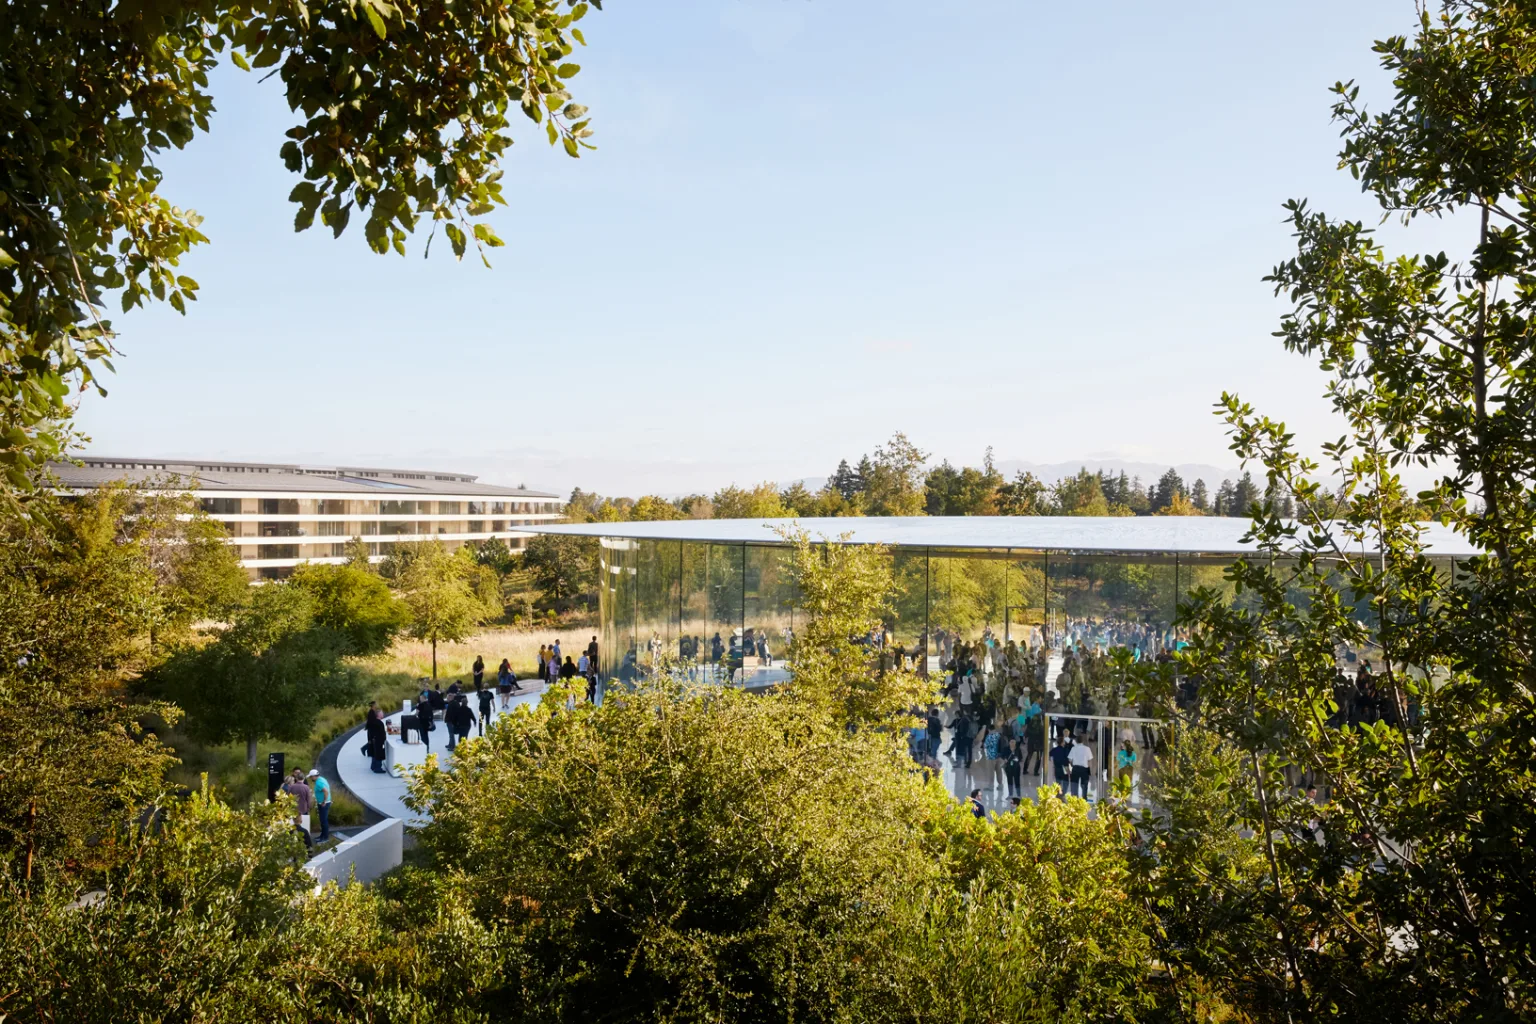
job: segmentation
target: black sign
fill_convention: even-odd
[[[285,754],[281,752],[269,753],[268,762],[268,786],[269,802],[274,801],[284,782],[285,776]]]

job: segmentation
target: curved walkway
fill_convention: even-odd
[[[378,774],[371,771],[369,759],[360,752],[365,741],[362,729],[353,733],[336,755],[336,778],[368,809],[383,817],[401,819],[410,827],[420,827],[428,822],[405,804],[410,771],[424,764],[429,753],[436,753],[440,767],[452,766],[453,755],[447,748],[447,732],[440,720],[430,736],[431,748],[420,742],[402,743],[398,732],[389,734],[389,774]],[[499,697],[494,701],[488,726],[520,705],[536,702],[545,690],[545,685],[529,680],[519,680],[523,690],[512,694],[509,709],[502,711]],[[401,710],[386,716],[386,721],[397,730],[405,711]],[[478,715],[478,706],[472,702],[471,709]],[[472,739],[480,733],[478,729],[470,734]]]

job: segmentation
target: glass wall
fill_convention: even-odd
[[[1099,660],[1114,647],[1130,648],[1137,659],[1154,656],[1186,639],[1175,623],[1178,602],[1199,587],[1210,589],[1237,605],[1253,599],[1224,579],[1233,555],[1148,555],[979,549],[900,548],[890,554],[895,591],[879,636],[887,660],[933,673],[965,651],[980,665],[1010,659],[1010,674],[1045,674],[1048,691],[1068,699],[1055,683],[1064,668],[1069,683],[1090,693]],[[604,538],[601,542],[600,608],[604,674],[632,679],[675,663],[694,679],[737,685],[765,685],[785,679],[799,604],[785,545]],[[1119,707],[1113,697],[1100,692],[1090,703]],[[1359,612],[1369,622],[1369,607]]]

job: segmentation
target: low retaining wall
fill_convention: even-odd
[[[344,841],[336,847],[309,860],[304,868],[315,877],[318,889],[330,881],[344,887],[351,879],[361,883],[371,882],[401,864],[403,855],[404,822],[396,818],[389,818]]]

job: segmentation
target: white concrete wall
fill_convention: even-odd
[[[404,824],[400,819],[389,818],[342,842],[335,848],[308,861],[304,867],[317,879],[317,890],[326,883],[334,881],[341,886],[349,885],[349,877],[361,883],[371,882],[402,863]]]

